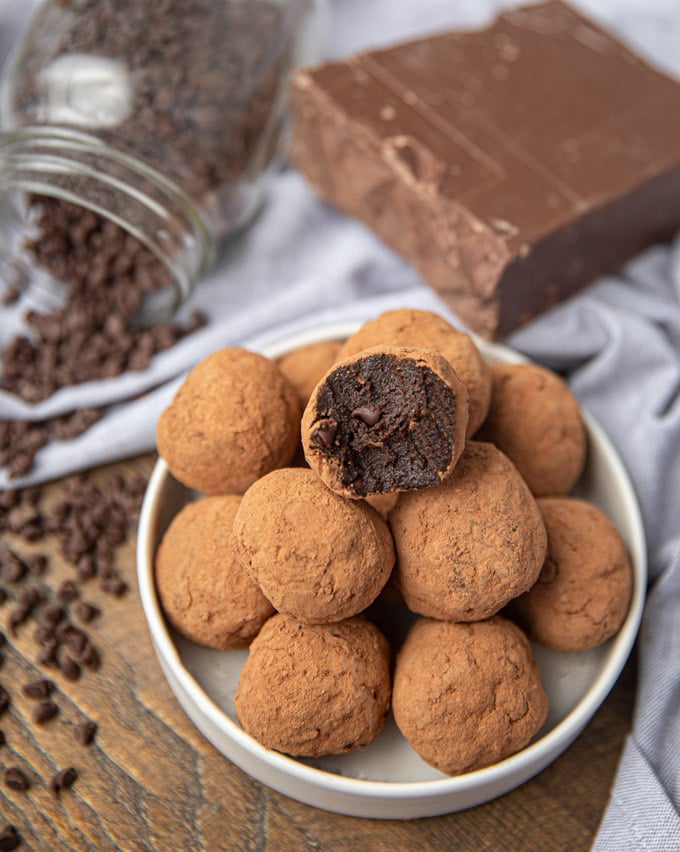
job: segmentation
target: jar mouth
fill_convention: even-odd
[[[12,197],[17,222],[22,223],[11,239],[14,244],[10,249],[18,259],[21,254],[20,244],[32,227],[26,216],[26,198],[42,197],[70,203],[112,222],[150,251],[165,269],[169,278],[169,288],[148,293],[131,324],[144,325],[168,319],[190,294],[196,281],[214,262],[214,241],[197,205],[179,186],[148,164],[109,146],[95,136],[65,127],[26,126],[0,133],[0,193]],[[26,278],[25,263],[19,261],[16,266],[22,279]],[[47,277],[38,272],[39,286],[44,288]],[[58,282],[53,281],[51,289],[59,290]]]

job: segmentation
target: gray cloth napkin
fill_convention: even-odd
[[[633,730],[625,747],[608,808],[595,843],[596,850],[680,850],[680,515],[677,498],[680,486],[680,243],[653,249],[627,266],[620,275],[605,279],[513,335],[507,342],[539,361],[567,373],[573,391],[609,434],[626,462],[642,506],[649,546],[651,586],[639,643],[640,672]],[[75,441],[53,443],[40,453],[31,476],[10,483],[23,486],[153,448],[156,418],[170,400],[185,371],[216,347],[237,344],[259,349],[289,335],[332,322],[361,321],[391,307],[410,306],[434,309],[461,324],[409,266],[384,247],[368,230],[318,201],[299,175],[289,169],[276,176],[268,203],[252,227],[232,246],[219,269],[200,284],[179,318],[200,307],[210,317],[209,325],[156,357],[147,371],[62,390],[40,405],[28,406],[6,394],[0,394],[0,419],[23,417],[37,420],[84,406],[108,406],[106,416]],[[403,0],[335,0],[330,9],[328,56],[336,57],[447,27],[472,27],[486,24],[499,10],[520,4],[498,0]],[[680,8],[675,0],[579,0],[573,4],[612,31],[662,70],[680,77]],[[0,62],[30,4],[20,0],[0,0]],[[19,329],[26,302],[0,312],[0,347]],[[0,471],[0,488],[9,485]]]

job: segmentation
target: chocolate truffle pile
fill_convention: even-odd
[[[158,423],[158,449],[173,476],[200,495],[173,518],[156,555],[156,585],[167,619],[177,631],[198,644],[221,649],[251,646],[235,695],[236,713],[245,730],[267,747],[304,758],[341,753],[369,744],[381,730],[391,708],[401,733],[423,760],[447,774],[458,774],[493,764],[526,746],[546,720],[547,700],[529,638],[561,652],[591,648],[614,636],[627,614],[632,588],[631,566],[620,533],[598,508],[568,494],[586,465],[586,432],[578,404],[561,377],[533,364],[487,365],[472,339],[432,312],[404,309],[383,313],[343,343],[306,345],[276,362],[241,349],[222,349],[195,367]],[[393,649],[378,626],[386,606],[404,627]]]

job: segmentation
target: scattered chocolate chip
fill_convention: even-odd
[[[12,551],[8,548],[4,548],[0,553],[0,575],[5,582],[14,583],[21,579],[25,572],[25,566],[22,560]]]
[[[47,624],[53,627],[64,619],[64,609],[59,605],[52,605],[45,609],[42,614],[43,618]]]
[[[88,643],[88,635],[81,629],[71,625],[71,629],[65,634],[65,640],[68,645],[77,655],[81,655],[84,651]]]
[[[8,623],[11,634],[17,636],[18,628],[27,621],[31,614],[31,608],[24,605],[20,605],[10,612]]]
[[[96,648],[91,644],[89,642],[86,646],[84,651],[80,657],[81,663],[87,668],[93,671],[100,669],[101,661],[100,656]]]
[[[78,578],[82,582],[84,582],[95,577],[97,572],[94,557],[90,555],[84,555],[78,560],[76,569]]]
[[[49,721],[57,715],[59,711],[58,707],[52,700],[44,700],[39,703],[34,710],[32,716],[34,723],[41,725]]]
[[[43,597],[39,589],[34,586],[30,586],[24,589],[19,597],[19,603],[31,610],[42,601]]]
[[[0,716],[6,711],[9,706],[10,702],[10,698],[9,694],[5,688],[0,685]]]
[[[31,698],[45,698],[51,694],[55,686],[54,682],[48,679],[40,679],[35,681],[30,682],[23,685],[22,690],[24,694]]]
[[[38,654],[36,659],[39,664],[49,668],[54,668],[58,666],[57,652],[58,646],[55,640],[45,644]]]
[[[87,720],[74,726],[74,735],[77,741],[82,745],[86,746],[91,744],[97,731],[97,724],[91,720]]]
[[[14,826],[10,824],[6,824],[0,832],[0,852],[12,852],[20,846],[22,842],[21,836]]]
[[[58,796],[61,790],[69,789],[74,784],[78,777],[76,769],[73,767],[69,767],[56,772],[50,782],[49,787],[53,794]]]
[[[113,577],[108,577],[102,581],[101,586],[102,590],[111,595],[117,597],[123,596],[128,591],[128,585],[121,577],[111,576]]]
[[[6,743],[6,737],[4,733],[4,731],[0,730],[0,746],[4,746]]]
[[[43,554],[36,554],[26,558],[26,564],[28,565],[29,571],[37,576],[42,576],[46,571],[48,564],[47,557]]]
[[[67,657],[60,662],[60,671],[67,680],[71,681],[75,681],[79,679],[81,675],[81,670],[79,664],[70,657]]]
[[[62,583],[57,592],[57,597],[62,601],[66,603],[70,602],[79,597],[79,591],[75,583],[71,580],[67,580]]]
[[[19,767],[11,767],[5,770],[4,777],[6,786],[14,790],[25,791],[29,788],[30,784],[27,776]]]
[[[101,614],[101,610],[92,604],[80,600],[75,606],[74,611],[77,618],[84,623],[89,623]]]
[[[38,624],[33,634],[35,641],[42,645],[47,645],[54,641],[54,631],[52,627],[46,625]]]

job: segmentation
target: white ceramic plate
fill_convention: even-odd
[[[448,777],[424,763],[402,737],[391,719],[374,743],[356,752],[314,760],[298,760],[266,749],[241,729],[234,710],[234,696],[240,671],[248,652],[224,652],[199,647],[178,636],[165,622],[156,593],[153,568],[156,549],[169,522],[182,505],[194,496],[171,476],[162,460],[156,464],[145,497],[138,530],[138,579],[142,603],[158,659],[180,704],[205,737],[232,762],[261,782],[297,800],[335,812],[371,818],[418,818],[461,810],[502,795],[535,775],[561,754],[579,734],[610,691],[630,653],[640,624],[646,581],[645,542],[640,514],[631,484],[616,451],[597,424],[585,414],[590,446],[587,468],[574,492],[599,506],[616,524],[629,548],[634,572],[634,594],[626,621],[615,638],[593,650],[577,653],[556,653],[535,644],[534,649],[549,701],[548,720],[532,743],[522,751],[493,766],[456,777]],[[274,358],[310,342],[346,338],[358,325],[332,326],[290,338],[262,353]],[[525,359],[505,347],[476,340],[480,349],[489,362],[517,362]]]

